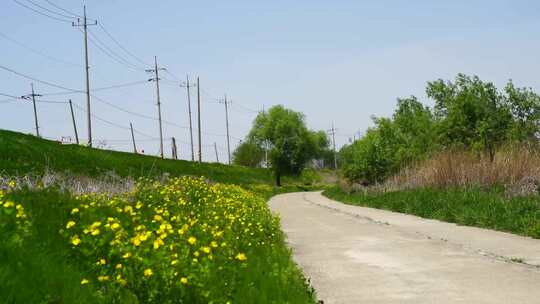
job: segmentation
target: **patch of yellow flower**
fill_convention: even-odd
[[[66,230],[62,232],[69,240],[76,256],[84,256],[90,263],[86,266],[92,269],[92,275],[80,281],[82,286],[92,281],[106,288],[127,288],[136,293],[155,282],[165,290],[200,293],[200,299],[204,302],[226,303],[235,285],[230,281],[238,277],[237,273],[249,269],[248,256],[280,236],[278,220],[271,214],[263,200],[237,186],[217,184],[210,184],[199,178],[182,177],[171,179],[165,184],[142,179],[132,192],[113,196],[102,194],[82,195],[77,198],[79,205],[70,210],[71,219],[65,224]],[[207,290],[189,289],[193,286],[207,286]],[[138,299],[142,303],[148,299]]]

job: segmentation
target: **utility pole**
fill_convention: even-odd
[[[227,143],[228,157],[228,163],[231,164],[230,142],[229,129],[228,109],[228,106],[227,95],[224,96],[224,101],[219,103],[224,103],[225,107],[226,128]]]
[[[219,163],[219,159],[218,154],[217,145],[214,141],[214,147],[216,158],[216,162]]]
[[[39,94],[35,94],[34,89],[33,83],[31,83],[31,94],[21,96],[22,99],[29,100],[31,99],[33,103],[34,116],[36,135],[38,137],[40,137],[39,130],[38,120],[36,102],[35,97],[39,97],[43,96]]]
[[[265,166],[266,168],[270,167],[268,165],[268,143],[265,139],[264,145],[265,157]],[[265,107],[263,104],[263,114],[265,117],[266,113],[265,111]]]
[[[97,25],[97,21],[92,24],[88,24],[87,20],[86,11],[86,6],[83,6],[83,10],[84,12],[82,25],[79,18],[76,25],[73,21],[72,26],[80,27],[82,26],[84,30],[84,36],[85,58],[86,84],[87,109],[87,117],[88,139],[88,146],[92,148],[92,141],[91,118],[91,107],[90,94],[89,71],[89,66],[88,43],[88,29],[87,29],[89,25]]]
[[[189,77],[187,74],[186,78],[186,82],[185,83],[180,85],[181,87],[185,87],[187,90],[188,109],[189,117],[189,126],[190,134],[191,152],[191,156],[193,162],[195,160],[194,149],[193,137],[192,122],[191,102],[190,99],[190,87],[196,86],[194,85],[190,85],[189,81]]]
[[[198,158],[199,162],[202,162],[202,148],[201,129],[201,105],[200,90],[200,86],[199,77],[197,77],[197,88],[198,108],[198,149],[199,147],[198,154]]]
[[[72,120],[75,136],[76,140],[76,144],[79,145],[79,139],[74,114],[72,103],[72,101],[73,100],[69,99],[69,103],[70,109]]]
[[[154,69],[147,69],[146,72],[150,73],[154,73],[155,77],[154,78],[150,78],[149,81],[155,81],[156,83],[156,94],[157,98],[158,114],[159,125],[160,145],[160,152],[161,158],[164,158],[163,139],[162,122],[161,109],[160,96],[159,79],[160,81],[159,75],[159,71],[162,70],[166,70],[163,68],[158,68],[157,59],[156,55],[155,57],[154,55],[155,62]]]
[[[132,141],[134,153],[136,154],[138,153],[137,151],[134,135],[133,127],[131,122],[130,121],[130,126]]]
[[[336,131],[334,127],[334,123],[332,121],[332,127],[331,131],[333,144],[334,156],[334,169],[337,170],[337,154],[335,140],[335,131]]]
[[[178,159],[177,149],[176,142],[175,138],[173,136],[172,138],[172,158],[176,160]]]

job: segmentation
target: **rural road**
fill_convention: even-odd
[[[293,251],[295,261],[299,264],[317,292],[318,298],[326,304],[343,303],[502,303],[507,304],[528,303],[540,303],[540,241],[505,233],[450,224],[382,210],[345,205],[328,199],[316,192],[307,192],[280,195],[272,198],[269,204],[272,211],[280,214],[282,227],[287,236],[289,244]]]

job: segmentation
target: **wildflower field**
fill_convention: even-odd
[[[262,196],[234,185],[212,184],[201,178],[180,177],[168,179],[165,183],[141,178],[132,191],[120,194],[85,194],[76,196],[50,188],[41,190],[9,189],[0,194],[0,288],[1,302],[6,303],[314,303],[314,296],[297,267],[292,261],[279,226],[279,219],[271,214]]]

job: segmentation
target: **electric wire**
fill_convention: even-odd
[[[17,0],[11,0],[14,2],[23,7],[43,16],[44,16],[50,19],[67,23],[72,24],[72,22],[74,21],[56,17],[42,12],[27,5]]]
[[[39,4],[38,4],[31,0],[23,0],[30,3],[36,7],[37,7],[49,13],[51,13],[58,16],[62,18],[71,19],[75,19],[74,16],[70,16],[62,14],[47,8]]]
[[[0,64],[0,69],[7,71],[24,78],[43,84],[49,86],[68,91],[75,92],[79,92],[82,90],[77,90],[70,88],[57,84],[39,79],[19,72],[5,66],[1,65]]]
[[[54,57],[46,54],[42,52],[28,46],[12,38],[1,32],[0,33],[0,37],[2,37],[7,40],[33,53],[50,60],[53,61],[67,65],[83,68],[83,66]]]
[[[138,66],[131,63],[115,52],[109,47],[104,43],[95,35],[90,31],[87,32],[91,35],[87,39],[103,53],[107,56],[112,59],[116,62],[128,68],[139,72],[145,70],[138,67]]]
[[[151,66],[143,60],[136,56],[121,44],[118,41],[118,40],[113,37],[108,30],[104,27],[102,23],[97,24],[113,42],[127,54],[139,62],[144,66]]]

